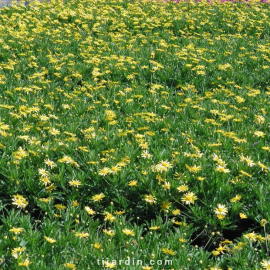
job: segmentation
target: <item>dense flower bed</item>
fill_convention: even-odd
[[[269,205],[269,178],[270,48],[269,4],[252,1],[238,3],[208,1],[171,3],[145,1],[103,0],[97,1],[71,1],[31,2],[28,6],[14,5],[0,9],[0,215],[0,269],[100,269],[104,267],[122,269],[128,264],[128,270],[149,269],[269,269]]]

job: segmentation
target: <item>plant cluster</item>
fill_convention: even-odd
[[[168,2],[113,0],[82,0],[60,1],[55,0],[48,2],[32,2],[27,5],[14,5],[0,9],[0,269],[93,269],[110,268],[135,270],[146,269],[270,269],[269,241],[270,203],[269,167],[270,137],[269,129],[270,99],[270,9],[268,3],[246,2]],[[119,260],[140,260],[143,265],[120,265]],[[171,260],[172,264],[165,265],[166,260]]]

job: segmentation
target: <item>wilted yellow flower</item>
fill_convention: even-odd
[[[260,222],[261,227],[262,226],[266,226],[264,225],[268,223],[266,219],[262,219]]]

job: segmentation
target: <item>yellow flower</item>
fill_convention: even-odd
[[[72,202],[72,206],[75,207],[77,207],[79,204],[77,200],[76,200]]]
[[[236,202],[240,200],[241,198],[241,196],[240,195],[236,195],[235,197],[230,200],[230,202]]]
[[[144,198],[145,201],[151,204],[155,204],[156,202],[156,198],[154,196],[150,195],[145,195]]]
[[[31,263],[29,259],[27,258],[26,260],[18,264],[18,266],[23,266],[28,267]]]
[[[28,204],[27,200],[22,196],[20,195],[13,195],[12,204],[17,206],[17,208],[25,208]]]
[[[106,176],[107,174],[111,173],[111,169],[107,167],[102,168],[104,169],[99,170],[98,174],[102,176]]]
[[[170,189],[171,185],[169,182],[166,182],[162,185],[164,189]]]
[[[200,171],[201,171],[201,166],[197,166],[195,165],[191,167],[186,164],[187,165],[185,165],[189,172],[196,173]]]
[[[113,262],[111,263],[107,261],[104,261],[104,266],[107,268],[111,268],[111,269],[116,267],[116,263]]]
[[[44,161],[46,165],[49,165],[47,166],[51,167],[51,169],[57,166],[54,162],[48,159]]]
[[[264,269],[266,269],[270,270],[270,260],[264,260],[260,263]]]
[[[245,233],[244,238],[248,239],[252,242],[258,241],[257,240],[257,234],[253,232],[251,233],[246,234]]]
[[[228,212],[228,210],[225,205],[219,204],[218,203],[217,208],[214,209],[214,213],[216,214],[219,219],[223,219],[225,217]]]
[[[102,192],[101,194],[99,194],[92,196],[91,200],[95,201],[93,202],[98,202],[102,200],[105,196]]]
[[[60,131],[54,128],[51,128],[49,132],[51,135],[55,136],[60,134]]]
[[[145,270],[149,270],[153,269],[153,266],[142,266],[142,269]]]
[[[84,208],[86,212],[90,215],[93,215],[97,213],[89,207],[87,206]]]
[[[168,169],[172,168],[172,164],[166,160],[167,161],[161,161],[156,165],[152,167],[152,169],[154,172],[158,172],[162,173],[163,172],[167,172],[168,170]]]
[[[115,234],[116,233],[112,230],[110,230],[104,229],[103,232],[108,235],[110,236],[114,236]]]
[[[112,214],[108,212],[104,212],[105,217],[104,220],[107,221],[107,220],[111,222],[114,222],[116,218],[116,217],[112,215]]]
[[[167,248],[163,248],[162,251],[164,254],[173,255],[177,254],[176,253],[176,252],[172,250]]]
[[[61,210],[65,210],[67,207],[61,204],[56,204],[55,207],[56,209]]]
[[[229,173],[231,171],[223,166],[218,165],[216,169],[216,171],[225,173]]]
[[[137,186],[138,182],[139,181],[133,180],[131,181],[130,181],[128,185],[131,186]]]
[[[182,185],[178,187],[177,188],[178,192],[184,192],[188,190],[189,189],[187,185],[183,184],[185,185]]]
[[[45,239],[50,243],[54,243],[57,241],[55,239],[44,236]]]
[[[254,134],[255,136],[264,138],[266,134],[263,132],[259,131],[255,131]]]
[[[166,201],[163,201],[161,207],[161,211],[168,212],[171,205],[171,201],[170,203],[167,199]]]
[[[189,192],[185,194],[184,195],[181,200],[182,202],[186,202],[184,203],[188,205],[190,204],[194,204],[195,200],[197,200],[197,196],[194,196],[196,195],[192,192]]]
[[[152,155],[147,151],[149,150],[144,150],[141,155],[142,157],[147,159],[151,159]]]
[[[80,238],[88,238],[89,236],[89,234],[87,233],[81,232],[83,233],[77,232],[76,231],[75,236],[76,236]]]
[[[11,250],[11,255],[15,258],[17,259],[26,248],[24,247],[18,247],[20,248],[15,248]]]
[[[76,265],[72,263],[66,263],[62,265],[66,267],[67,267],[67,268],[75,270],[76,269]]]
[[[121,167],[120,167],[116,165],[117,166],[113,166],[110,170],[110,172],[113,174],[117,174],[120,170],[121,172]]]
[[[239,213],[240,218],[242,219],[246,219],[247,217],[247,215],[243,213]]]
[[[267,166],[266,166],[260,162],[258,162],[257,165],[260,166],[262,171],[267,172],[268,172],[268,170]]]
[[[122,230],[123,233],[127,235],[135,236],[135,234],[134,230],[130,230],[126,228]]]
[[[157,230],[161,227],[159,226],[153,226],[148,229],[152,230]]]
[[[82,183],[78,180],[73,180],[69,181],[70,186],[72,186],[79,187],[81,184]]]
[[[25,230],[22,228],[14,228],[14,227],[8,231],[15,233],[16,235],[19,234]]]
[[[121,215],[125,213],[127,211],[124,210],[122,211],[115,211],[114,214],[119,215]]]
[[[96,243],[93,245],[95,249],[100,249],[101,245],[100,243]]]
[[[180,210],[178,209],[176,209],[172,211],[172,214],[175,215],[179,215],[180,214]]]

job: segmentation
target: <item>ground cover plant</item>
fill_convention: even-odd
[[[72,0],[46,3],[32,2],[28,6],[14,5],[0,9],[0,261],[0,269],[101,269],[105,268],[128,269],[270,269],[269,247],[270,217],[269,153],[270,49],[270,11],[268,3],[246,2],[197,2],[167,3],[147,1],[102,0],[98,1]]]

